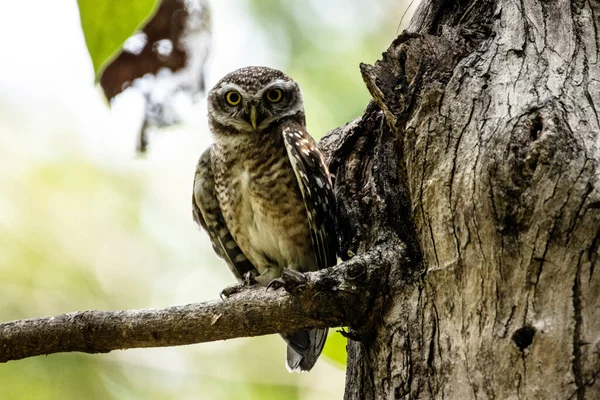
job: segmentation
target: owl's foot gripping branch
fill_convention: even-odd
[[[376,248],[367,253],[361,254],[335,267],[305,274],[306,281],[290,290],[275,290],[257,286],[244,288],[227,299],[167,308],[112,311],[88,310],[48,317],[6,322],[0,324],[0,363],[34,356],[65,352],[105,353],[113,350],[130,348],[175,346],[284,332],[293,332],[313,328],[346,326],[362,331],[376,315],[373,308],[380,289],[386,282],[390,265],[401,262],[403,255],[403,246]]]

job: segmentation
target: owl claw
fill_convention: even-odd
[[[257,284],[256,277],[256,271],[250,271],[245,273],[241,284],[237,284],[229,286],[225,288],[221,291],[219,296],[223,300],[240,291],[245,287],[250,286]]]
[[[219,295],[222,300],[226,299],[232,295],[240,291],[243,287],[244,286],[240,284],[236,284],[224,288],[220,293]]]
[[[279,289],[283,287],[286,291],[291,293],[294,289],[303,284],[307,282],[306,276],[302,273],[293,269],[285,268],[282,272],[282,277],[274,279],[267,285],[265,290],[272,288],[275,290]]]
[[[281,278],[277,278],[272,280],[271,280],[266,287],[265,290],[266,291],[270,289],[277,290],[281,288],[286,286],[286,281]]]

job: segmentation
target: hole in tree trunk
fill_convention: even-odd
[[[523,351],[530,346],[533,340],[536,330],[533,326],[528,325],[520,328],[516,330],[513,334],[511,339],[520,350]]]
[[[541,117],[538,113],[531,122],[532,124],[530,132],[530,137],[531,141],[536,141],[539,135],[539,134],[543,129],[543,122]]]

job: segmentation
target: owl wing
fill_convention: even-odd
[[[211,166],[210,155],[211,150],[209,147],[201,156],[197,165],[194,180],[194,184],[192,200],[192,206],[193,218],[197,225],[207,231],[211,240],[213,248],[217,255],[225,261],[237,279],[241,281],[246,273],[255,269],[253,265],[246,257],[233,238],[227,226],[218,201],[215,188],[215,183],[213,171]]]
[[[336,208],[332,182],[327,165],[314,140],[306,131],[302,125],[296,123],[283,125],[282,133],[288,156],[296,176],[303,198],[306,209],[310,227],[313,247],[319,268],[322,269],[335,265],[337,261],[337,241],[334,214]]]

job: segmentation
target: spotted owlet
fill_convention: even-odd
[[[331,179],[325,162],[314,141],[306,130],[302,96],[298,84],[282,72],[266,67],[246,67],[230,73],[220,80],[208,94],[208,117],[210,129],[214,137],[214,144],[201,155],[195,175],[193,197],[193,219],[208,232],[215,251],[228,265],[240,282],[249,276],[265,287],[280,276],[285,267],[301,272],[313,271],[335,265],[337,249],[333,212],[335,204]],[[327,335],[327,329],[314,329],[307,331],[281,334],[288,345],[287,366],[290,371],[308,371],[313,367],[323,348]]]

